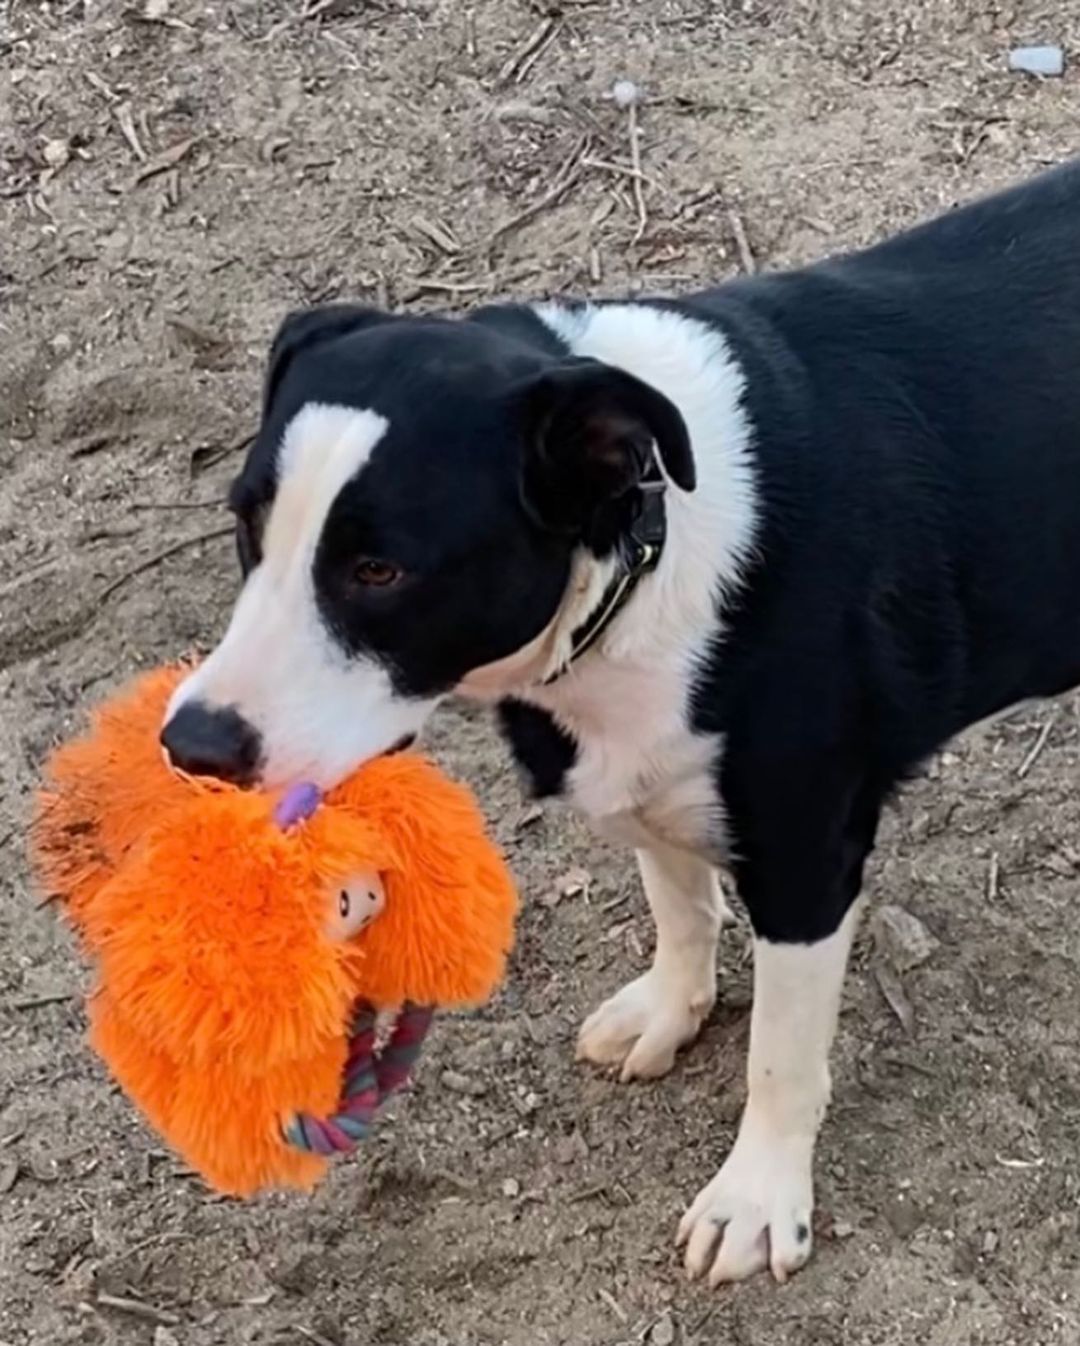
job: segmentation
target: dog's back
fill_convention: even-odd
[[[833,259],[794,273],[742,280],[678,304],[724,328],[746,372],[764,510],[762,586],[779,589],[778,570],[785,569],[783,617],[768,623],[781,647],[826,606],[860,613],[855,659],[864,661],[885,710],[881,734],[896,730],[895,757],[913,760],[959,729],[1021,698],[1055,694],[1080,680],[1080,161],[963,208],[863,252]]]

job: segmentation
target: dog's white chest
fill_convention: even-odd
[[[716,782],[721,744],[716,736],[696,733],[688,726],[684,709],[688,687],[676,673],[614,666],[605,660],[599,667],[570,672],[544,702],[577,741],[578,757],[567,777],[567,797],[606,838],[640,848],[655,839],[718,857],[723,849],[723,813]]]

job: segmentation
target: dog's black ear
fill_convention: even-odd
[[[298,355],[331,340],[380,323],[391,321],[393,316],[368,306],[353,304],[334,304],[293,311],[284,318],[278,329],[271,346],[264,384],[263,411],[266,415],[289,367]]]
[[[654,447],[670,480],[686,492],[695,487],[695,469],[688,432],[680,412],[665,395],[625,371],[592,360],[574,360],[532,379],[520,393],[525,439],[521,484],[523,503],[534,518],[545,528],[566,533],[581,533],[599,510],[627,495],[647,474]]]

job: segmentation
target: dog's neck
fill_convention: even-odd
[[[758,513],[749,448],[750,428],[742,403],[743,377],[719,331],[673,311],[638,303],[597,307],[540,306],[538,316],[576,354],[588,356],[627,370],[665,394],[682,413],[693,447],[698,484],[692,494],[666,483],[663,498],[666,527],[662,552],[653,572],[642,576],[628,600],[581,659],[573,660],[575,636],[597,611],[623,564],[617,554],[601,560],[583,548],[574,555],[568,585],[553,619],[535,639],[514,654],[470,673],[457,689],[463,695],[489,700],[516,695],[554,708],[569,695],[585,671],[603,662],[644,667],[673,661],[682,667],[696,656],[704,632],[714,631],[718,605],[737,588],[753,547]]]

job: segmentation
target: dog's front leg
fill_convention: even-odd
[[[816,1136],[830,1096],[828,1056],[835,1030],[843,980],[856,920],[853,907],[833,934],[812,944],[776,943],[759,937],[754,943],[754,990],[748,1071],[748,1097],[735,1144],[718,1173],[698,1195],[680,1224],[679,1241],[686,1243],[686,1267],[692,1276],[708,1272],[709,1284],[738,1280],[768,1267],[779,1282],[804,1264],[811,1252],[813,1197],[812,1167]]]
[[[677,1049],[694,1038],[716,997],[716,954],[720,929],[731,917],[714,867],[696,856],[659,842],[636,853],[647,899],[656,927],[656,948],[652,967],[606,1001],[585,1021],[578,1039],[578,1057],[600,1064],[622,1064],[621,1079],[658,1077],[672,1068]]]
[[[815,751],[793,752],[772,738],[768,754],[753,743],[732,754],[728,778],[737,881],[754,929],[754,986],[746,1105],[734,1146],[720,1170],[696,1198],[680,1224],[679,1239],[686,1244],[686,1266],[692,1275],[707,1273],[712,1284],[736,1280],[768,1267],[779,1281],[803,1265],[811,1254],[814,1147],[830,1094],[829,1054],[837,1023],[842,986],[854,932],[864,863],[873,845],[884,791],[879,779],[866,777],[840,743],[815,744]]]

